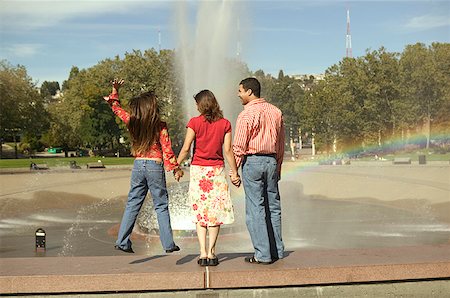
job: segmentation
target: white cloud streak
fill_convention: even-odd
[[[13,57],[24,58],[31,57],[38,53],[43,47],[43,45],[41,44],[13,44],[9,45],[2,45],[0,48],[2,53],[2,57],[4,55],[7,57]]]
[[[14,1],[9,0],[5,1],[0,1],[1,5],[0,14],[0,22],[2,30],[18,29],[35,29],[54,26],[63,21],[88,16],[90,17],[98,15],[99,16],[110,15],[111,19],[118,17],[123,13],[149,7],[167,7],[167,3],[159,1],[128,1],[106,0],[88,1],[84,0],[72,1],[74,0],[45,1],[33,0],[23,1]]]
[[[449,15],[443,16],[436,15],[432,15],[428,14],[429,15],[425,15],[411,18],[408,22],[404,25],[405,29],[420,30],[427,30],[442,27],[450,26],[450,19]]]

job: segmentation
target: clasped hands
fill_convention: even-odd
[[[233,173],[233,172],[231,169],[229,172],[230,180],[234,186],[235,185],[236,187],[240,187],[241,181],[240,177],[237,173]]]
[[[184,176],[184,171],[180,168],[179,167],[173,170],[174,177],[177,182],[179,182],[180,178]]]

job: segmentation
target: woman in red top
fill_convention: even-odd
[[[131,185],[126,206],[121,223],[115,248],[124,252],[133,253],[132,245],[130,238],[138,213],[142,206],[148,191],[150,191],[158,221],[160,238],[162,245],[167,253],[181,250],[174,242],[168,206],[168,196],[164,168],[168,171],[173,170],[177,180],[183,175],[172,149],[166,123],[161,121],[157,101],[157,96],[152,92],[146,92],[130,100],[130,114],[121,107],[118,98],[119,87],[123,85],[124,80],[114,80],[111,94],[104,98],[110,105],[114,113],[126,124],[132,138],[132,154],[136,157],[131,176]]]
[[[193,221],[195,222],[200,246],[200,257],[197,263],[202,266],[215,266],[219,263],[215,253],[215,246],[221,225],[234,222],[233,208],[224,169],[224,154],[230,167],[231,179],[235,181],[240,181],[236,164],[231,147],[231,123],[225,118],[213,93],[208,90],[203,90],[194,96],[200,116],[191,118],[187,125],[187,132],[183,146],[178,157],[178,163],[182,162],[188,155],[192,143],[194,142],[193,156],[191,160],[189,193],[193,214]],[[207,249],[206,245],[207,231],[209,235],[209,244]]]

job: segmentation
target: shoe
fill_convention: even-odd
[[[167,253],[171,253],[176,251],[180,251],[180,248],[176,245],[172,248],[164,251]]]
[[[199,258],[197,261],[197,263],[201,266],[208,266],[208,258]]]
[[[117,245],[116,245],[113,247],[117,250],[120,250],[127,253],[134,253],[133,249],[130,247],[125,249],[120,247]]]
[[[216,257],[212,258],[213,259],[208,258],[208,266],[217,266],[219,263],[219,261],[217,257]]]
[[[257,264],[268,265],[273,263],[273,261],[266,262],[262,261],[258,261],[254,256],[250,257],[245,257],[245,262],[250,263]]]

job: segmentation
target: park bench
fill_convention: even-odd
[[[46,164],[37,164],[33,162],[30,165],[30,170],[45,170],[49,169],[48,165]]]
[[[407,157],[396,157],[395,159],[394,157],[393,164],[411,164],[411,158]]]
[[[77,165],[76,161],[70,161],[70,168],[73,169],[80,169],[81,167]]]
[[[88,169],[97,168],[105,168],[104,164],[100,161],[96,162],[90,163],[87,163],[87,167]]]

